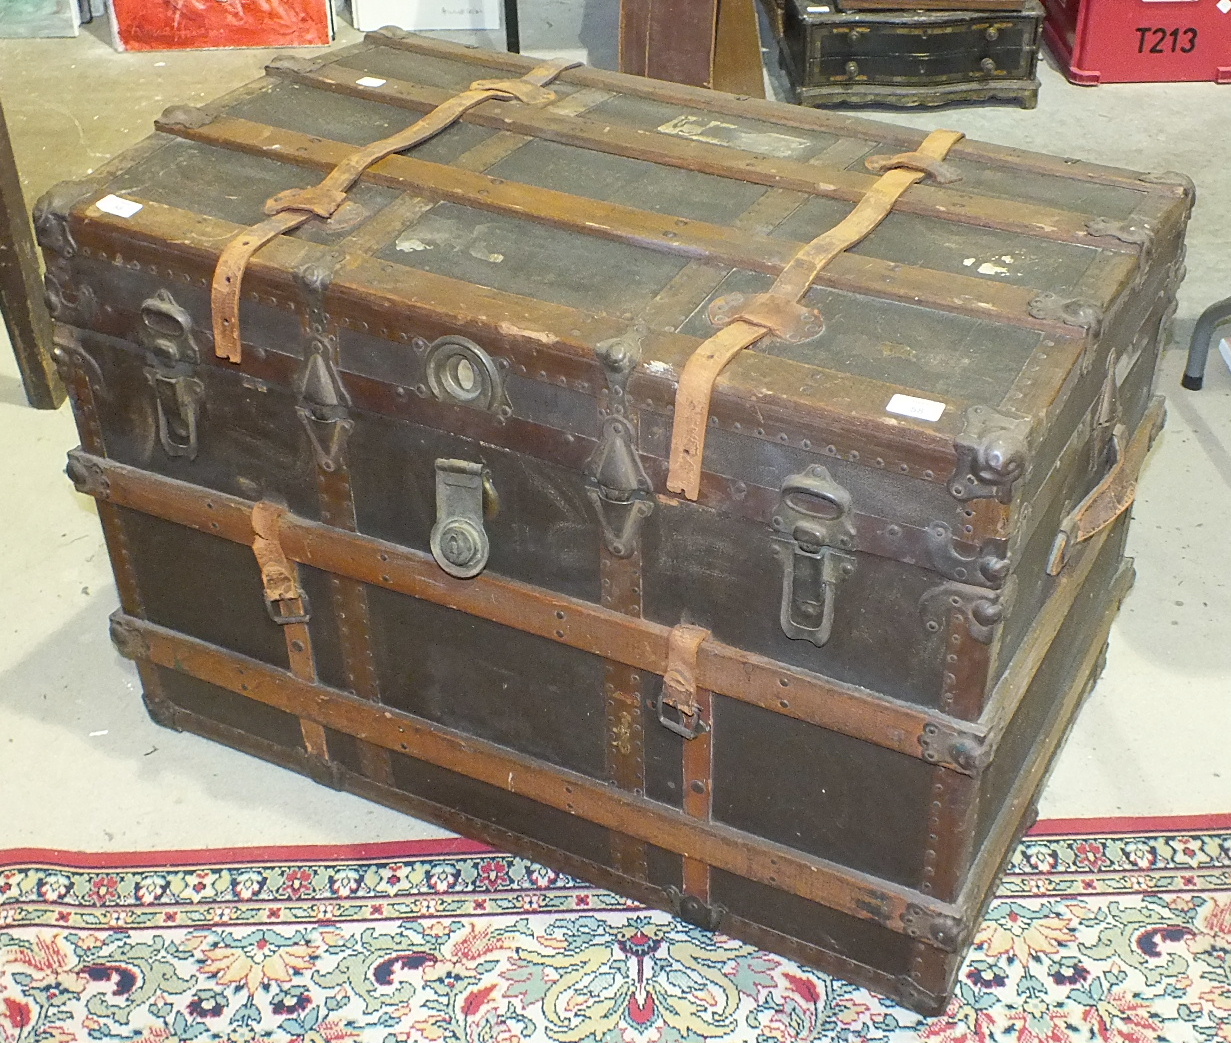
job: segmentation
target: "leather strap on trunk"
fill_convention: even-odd
[[[335,214],[346,200],[346,194],[369,167],[387,157],[428,140],[454,124],[470,109],[491,100],[520,102],[535,105],[550,102],[557,96],[545,87],[566,70],[583,63],[555,60],[541,64],[519,79],[474,81],[469,89],[444,102],[409,127],[353,153],[313,188],[287,190],[274,196],[264,204],[268,219],[250,228],[226,245],[219,257],[213,277],[211,295],[216,356],[238,363],[242,358],[239,312],[243,272],[256,252],[278,236],[298,228],[312,218],[328,219]]]
[[[253,551],[260,571],[265,601],[270,617],[283,628],[290,671],[298,680],[313,683],[317,680],[316,664],[308,622],[310,614],[309,602],[299,580],[297,564],[289,559],[282,548],[280,530],[287,507],[268,501],[259,501],[252,507]],[[328,761],[328,745],[325,730],[319,723],[301,717],[300,724],[305,750],[322,761]]]
[[[664,678],[664,702],[673,707],[684,717],[693,718],[697,716],[697,660],[700,648],[711,636],[710,630],[691,624],[680,624],[673,628],[669,637],[667,668]]]
[[[712,389],[722,371],[738,353],[770,334],[795,342],[817,335],[824,327],[820,314],[799,304],[818,274],[835,258],[864,239],[882,223],[906,190],[928,175],[951,182],[957,176],[943,161],[963,133],[939,129],[928,136],[916,152],[890,157],[873,157],[866,161],[870,169],[886,171],[842,222],[802,248],[784,269],[768,292],[754,296],[734,295],[714,302],[710,310],[711,321],[723,327],[696,350],[684,367],[676,396],[673,431],[667,489],[693,500],[699,495],[703,453]]]
[[[254,504],[252,511],[253,549],[260,571],[265,599],[272,611],[281,611],[280,605],[299,601],[298,609],[302,609],[302,591],[299,585],[295,567],[286,556],[281,546],[279,530],[281,521],[287,509],[281,505],[264,500]]]
[[[688,815],[709,822],[712,812],[713,760],[712,715],[713,693],[697,685],[697,660],[702,645],[712,636],[709,630],[696,625],[681,623],[672,629],[669,640],[667,665],[659,711],[661,721],[686,738],[682,748],[683,808]],[[703,904],[691,913],[681,906],[679,914],[696,922],[696,914],[705,914],[710,900],[710,865],[702,859],[686,856],[682,860],[683,895]],[[678,715],[678,724],[672,726],[663,716],[664,704],[674,708]]]

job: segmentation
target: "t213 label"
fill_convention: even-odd
[[[1188,54],[1195,51],[1199,36],[1198,29],[1193,27],[1183,28],[1174,28],[1138,27],[1136,31],[1139,35],[1139,45],[1137,53],[1158,55],[1179,53]]]

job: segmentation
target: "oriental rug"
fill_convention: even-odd
[[[0,853],[0,1042],[91,1040],[308,1043],[428,1041],[450,1043],[662,1043],[832,1041],[971,1043],[1067,1043],[1073,1039],[1121,1043],[1231,1043],[1231,821],[1231,817],[1198,819],[1042,822],[1020,845],[961,974],[957,994],[944,1017],[927,1020],[865,990],[723,937],[712,935],[525,860],[457,839],[340,849],[300,848],[92,855],[27,850]]]

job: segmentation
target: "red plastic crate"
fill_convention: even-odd
[[[1045,0],[1047,15],[1044,31],[1047,44],[1059,59],[1071,82],[1087,85],[1115,82],[1213,81],[1224,84],[1231,83],[1231,0]]]

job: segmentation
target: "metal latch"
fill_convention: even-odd
[[[849,551],[854,545],[855,530],[850,517],[851,500],[848,492],[834,481],[824,467],[814,466],[802,473],[788,477],[782,487],[779,503],[772,520],[773,528],[780,533],[775,550],[783,564],[784,574],[780,615],[780,626],[789,638],[809,641],[818,646],[824,645],[831,635],[837,585],[855,571],[856,559]]]
[[[498,510],[498,497],[489,472],[482,464],[457,459],[437,459],[435,463],[437,519],[430,535],[430,545],[434,558],[443,570],[457,578],[468,579],[478,575],[486,566],[490,550],[490,542],[484,527],[484,518],[494,516]]]
[[[193,374],[199,359],[199,350],[192,335],[192,319],[165,289],[142,303],[140,341],[147,351],[149,364],[145,370],[146,378],[154,392],[159,441],[168,456],[194,460],[199,450],[198,428],[201,406],[204,400],[204,385]]]

